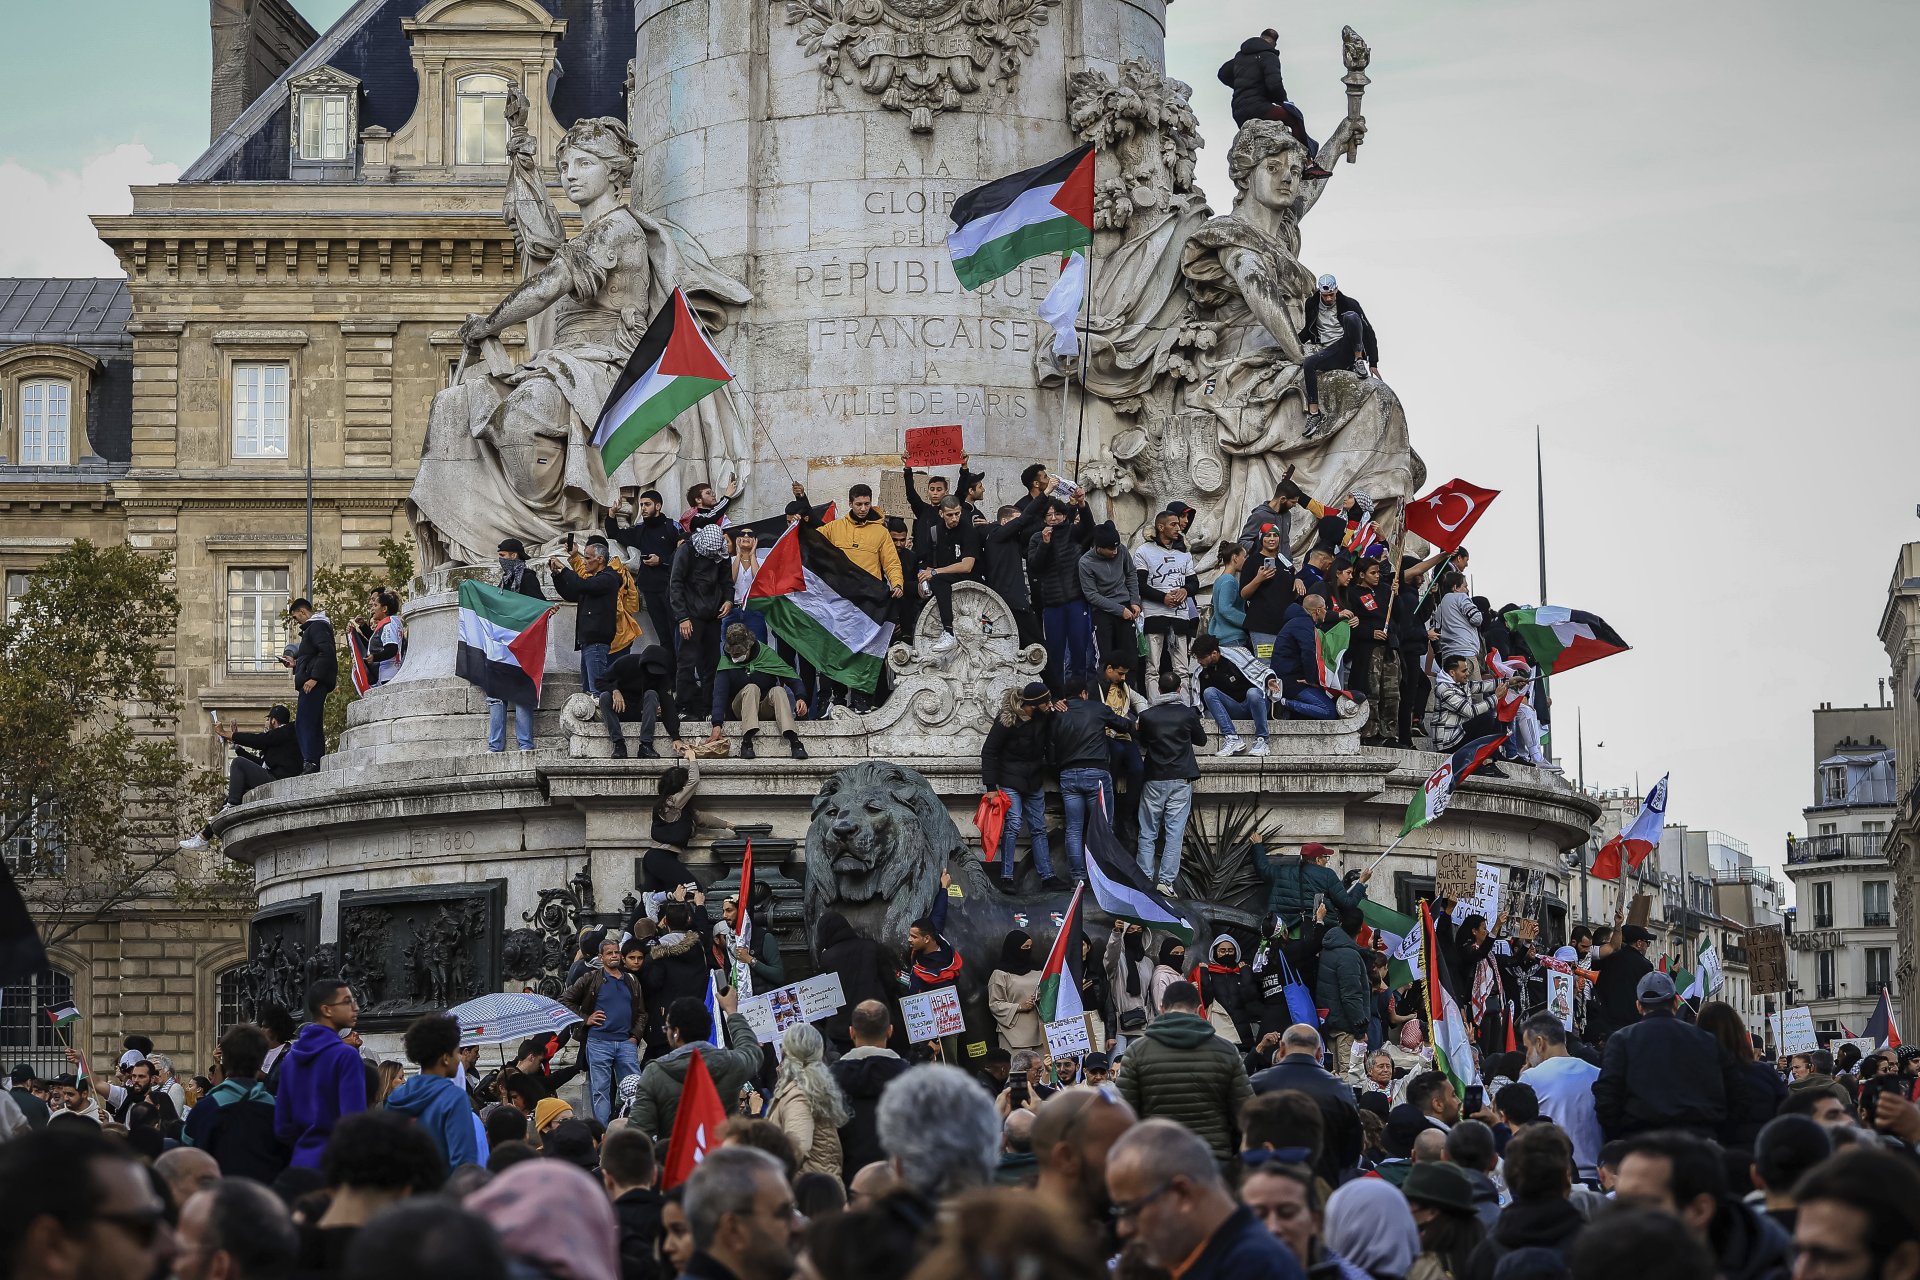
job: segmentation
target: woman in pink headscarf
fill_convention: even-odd
[[[466,1208],[486,1218],[498,1232],[508,1253],[538,1267],[551,1280],[619,1280],[616,1218],[601,1184],[576,1166],[552,1159],[535,1159],[514,1164],[465,1201]]]

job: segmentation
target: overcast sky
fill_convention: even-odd
[[[1433,483],[1456,475],[1505,492],[1472,539],[1475,591],[1498,603],[1536,600],[1533,429],[1545,440],[1550,600],[1604,616],[1636,649],[1555,682],[1556,731],[1571,773],[1575,709],[1584,710],[1588,783],[1628,788],[1672,771],[1670,820],[1728,831],[1775,867],[1812,791],[1811,707],[1872,702],[1888,664],[1875,636],[1898,543],[1918,537],[1920,439],[1909,394],[1920,190],[1914,133],[1920,121],[1920,5],[1854,0],[1824,5],[1725,0],[1596,4],[1413,0],[1265,5],[1174,0],[1169,69],[1191,83],[1208,139],[1200,179],[1218,210],[1230,203],[1223,158],[1233,130],[1215,68],[1247,36],[1280,21],[1288,86],[1319,137],[1344,109],[1339,27],[1351,21],[1373,45],[1368,142],[1305,223],[1303,258],[1364,302]],[[169,180],[205,146],[209,53],[204,0],[85,0],[8,14],[15,47],[43,50],[0,77],[0,274],[115,274],[83,215],[127,209],[126,184]],[[348,0],[296,0],[322,29]],[[76,7],[86,10],[86,39],[73,40]]]

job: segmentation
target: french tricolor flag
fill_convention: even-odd
[[[1664,774],[1648,794],[1638,815],[1629,827],[1604,845],[1596,856],[1591,875],[1599,879],[1617,880],[1622,875],[1622,863],[1637,869],[1660,841],[1667,804],[1668,777]]]
[[[1864,1035],[1874,1041],[1876,1049],[1900,1047],[1902,1043],[1893,1014],[1888,988],[1883,986],[1874,1012],[1864,1030]]]

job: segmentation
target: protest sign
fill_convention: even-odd
[[[910,467],[942,467],[960,464],[964,455],[963,433],[960,424],[915,428],[905,430],[905,450],[903,460]]]
[[[954,987],[942,987],[900,998],[900,1005],[908,1043],[919,1043],[936,1040],[946,1036],[964,1034],[965,1021],[957,991]]]
[[[1752,927],[1744,932],[1743,943],[1749,954],[1750,991],[1756,995],[1782,994],[1787,991],[1789,983],[1783,927],[1778,925]]]
[[[1093,1050],[1085,1015],[1045,1023],[1046,1036],[1049,1050],[1056,1059],[1088,1053]]]
[[[1547,999],[1548,1011],[1560,1020],[1567,1030],[1572,1031],[1574,1016],[1574,995],[1575,979],[1573,974],[1549,970],[1546,973],[1548,995]]]
[[[838,1011],[845,1002],[838,974],[828,973],[801,982],[789,984],[740,1002],[738,1011],[749,1023],[761,1043],[775,1044],[788,1027],[801,1023],[818,1021]]]
[[[1485,863],[1476,863],[1474,885],[1470,896],[1464,894],[1456,903],[1451,917],[1456,926],[1473,914],[1483,915],[1490,929],[1498,916],[1501,898],[1501,875],[1498,868]]]
[[[1813,1052],[1820,1047],[1810,1008],[1798,1006],[1784,1010],[1781,1016],[1781,1031],[1780,1052],[1784,1054]]]
[[[1470,852],[1441,850],[1435,854],[1436,876],[1435,897],[1456,901],[1475,893],[1476,881],[1476,862]]]

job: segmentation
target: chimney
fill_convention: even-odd
[[[319,36],[288,0],[209,0],[212,54],[210,139],[217,139]]]

